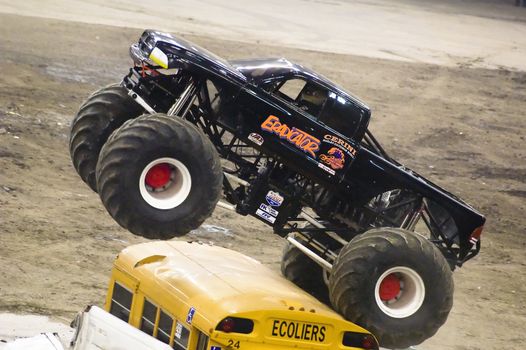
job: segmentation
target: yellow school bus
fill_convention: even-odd
[[[378,349],[377,340],[366,330],[345,320],[331,309],[257,261],[240,253],[216,246],[176,241],[162,241],[134,245],[123,250],[117,257],[114,263],[105,307],[106,311],[135,327],[176,349],[202,350],[245,349],[255,350],[284,349]]]

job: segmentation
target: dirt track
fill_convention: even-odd
[[[260,45],[252,45],[202,37],[186,37],[227,58],[266,56],[284,56],[318,70],[359,96],[373,108],[372,130],[397,159],[472,203],[488,217],[481,254],[455,273],[455,306],[446,325],[421,349],[524,349],[526,338],[522,329],[526,321],[526,259],[524,234],[526,206],[526,120],[526,74],[522,72],[445,67],[392,61]],[[141,30],[110,27],[8,15],[0,16],[0,135],[0,311],[29,312],[58,315],[67,321],[87,304],[102,304],[110,265],[115,254],[125,246],[142,240],[121,229],[109,218],[96,195],[83,184],[70,164],[67,143],[69,122],[84,98],[99,87],[119,80],[130,64],[127,52],[129,44],[138,38]],[[227,234],[198,232],[189,236],[240,250],[277,269],[283,241],[255,219],[241,217],[218,209],[207,223],[231,229]]]
[[[15,2],[11,0],[0,0],[0,12],[96,24],[175,31],[190,35],[194,34],[243,42],[249,44],[260,42],[280,46],[411,62],[421,62],[452,66],[460,65],[481,68],[498,68],[503,67],[526,70],[526,9],[513,7],[514,0],[363,0],[359,1],[341,0],[247,0],[239,1],[209,0],[151,0],[142,3],[135,0],[47,0],[28,0]]]

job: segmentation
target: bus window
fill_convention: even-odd
[[[143,312],[141,320],[141,324],[140,329],[144,332],[153,336],[155,327],[157,311],[157,307],[153,304],[147,300],[145,299],[144,303]]]
[[[129,319],[133,296],[132,292],[131,292],[118,283],[116,281],[114,284],[112,298],[111,300],[110,313],[122,320],[128,323]]]
[[[196,350],[207,350],[208,340],[209,339],[207,335],[199,331],[197,331],[198,333],[198,338]]]
[[[158,339],[163,342],[167,344],[171,343],[170,342],[170,338],[173,324],[173,319],[161,309],[160,314],[158,327],[157,338]]]
[[[174,340],[174,344],[173,348],[179,350],[186,350],[187,348],[188,343],[189,339],[190,331],[186,328],[178,321],[177,320],[176,325]]]

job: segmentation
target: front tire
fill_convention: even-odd
[[[139,116],[143,111],[142,107],[137,104],[127,93],[127,90],[117,84],[113,84],[105,87],[93,93],[81,106],[71,125],[69,145],[71,159],[76,170],[81,178],[93,191],[97,192],[96,177],[95,172],[100,150],[112,132],[119,127],[127,120]]]
[[[435,245],[422,236],[406,230],[390,228],[378,228],[357,236],[342,249],[334,264],[329,280],[329,291],[332,306],[347,319],[358,324],[371,331],[379,339],[380,345],[390,348],[405,348],[422,342],[433,335],[446,320],[453,303],[453,284],[452,273],[446,260]]]
[[[163,114],[141,116],[127,122],[111,136],[102,149],[97,166],[97,179],[99,194],[104,205],[112,217],[123,227],[135,234],[150,238],[166,239],[185,234],[201,225],[204,220],[210,216],[221,194],[223,176],[219,157],[212,143],[196,126],[185,120],[169,117]]]

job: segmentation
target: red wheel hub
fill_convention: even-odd
[[[401,288],[400,279],[394,274],[390,274],[384,278],[381,283],[379,289],[379,293],[381,301],[388,301],[394,299],[400,292]]]
[[[150,169],[148,171],[145,178],[145,184],[155,189],[162,187],[168,184],[170,180],[172,169],[169,164],[165,163],[161,163],[154,166]]]

